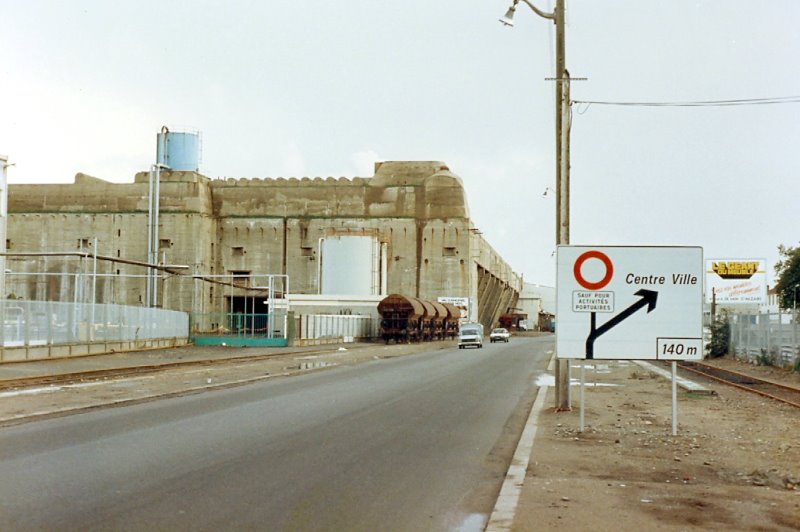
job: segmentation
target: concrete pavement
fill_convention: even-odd
[[[279,356],[260,361],[248,361],[241,364],[222,365],[212,368],[202,366],[166,369],[157,373],[112,379],[97,383],[77,383],[72,387],[53,384],[53,393],[40,393],[32,395],[8,395],[2,400],[4,393],[17,393],[17,391],[0,392],[0,403],[14,403],[18,410],[15,414],[19,416],[35,397],[51,400],[51,404],[29,409],[27,413],[36,416],[48,410],[54,412],[76,398],[91,399],[106,404],[122,401],[144,401],[148,398],[136,395],[141,389],[149,392],[190,393],[216,385],[227,387],[243,382],[283,375],[292,372],[311,371],[329,365],[343,365],[376,358],[394,358],[437,347],[452,350],[455,344],[445,342],[441,344],[418,344],[410,346],[385,346],[377,344],[362,345],[330,346],[326,348],[283,349]],[[170,357],[154,352],[120,354],[81,360],[65,360],[17,364],[15,368],[1,368],[0,378],[27,376],[39,376],[54,373],[56,368],[63,374],[114,368],[120,365],[150,367],[155,363],[168,364],[173,362],[206,359],[212,356],[219,360],[257,354],[255,348],[243,349],[217,349],[213,352],[196,353],[189,349],[170,350]],[[463,360],[481,355],[494,356],[485,348],[482,353],[472,353],[468,355],[458,352],[456,356]],[[501,356],[501,350],[508,347],[496,346],[497,356]],[[269,349],[269,354],[277,354],[274,349]],[[495,430],[484,433],[489,437]]]
[[[0,424],[15,424],[35,418],[49,417],[116,404],[126,404],[147,401],[160,397],[202,392],[214,387],[223,388],[298,372],[313,371],[327,366],[357,363],[377,357],[396,357],[431,348],[432,344],[385,346],[378,344],[349,344],[295,348],[257,348],[193,347],[112,354],[78,358],[0,364],[0,384],[11,379],[40,377],[106,370],[123,367],[164,368],[149,375],[103,381],[101,386],[88,382],[67,385],[49,384],[52,393],[24,395],[24,390],[0,390]],[[547,437],[563,425],[577,424],[577,412],[554,415],[549,414],[540,425],[540,434],[534,432],[515,454],[509,474],[512,479],[508,484],[516,488],[516,494],[505,498],[502,518],[491,523],[491,530],[524,530],[539,529],[528,512],[520,519],[517,507],[530,508],[533,503],[529,499],[538,494],[526,487],[534,465],[533,458],[548,441]],[[552,397],[543,385],[541,397],[545,411],[552,404]],[[211,369],[201,361],[224,362],[237,362],[232,365],[220,365]],[[251,360],[262,355],[270,355],[266,359],[255,361]],[[182,363],[197,363],[193,366],[175,367]],[[577,408],[577,393],[572,397]],[[517,499],[513,504],[507,504],[509,499]],[[443,342],[439,348],[449,347]]]

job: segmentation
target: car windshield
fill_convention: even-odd
[[[475,335],[479,334],[477,328],[465,328],[461,330],[461,334],[464,335]]]
[[[506,331],[505,329],[499,328],[493,330],[493,333],[505,333]]]

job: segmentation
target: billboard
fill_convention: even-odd
[[[705,282],[705,301],[710,304],[715,295],[716,304],[722,305],[749,304],[767,304],[767,296],[766,261],[762,259],[708,259],[706,263]]]

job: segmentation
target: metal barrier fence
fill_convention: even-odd
[[[232,312],[230,313],[192,313],[190,337],[191,341],[198,345],[233,345],[274,346],[287,345],[288,341],[287,312],[265,313],[244,313]]]
[[[302,339],[316,339],[334,337],[342,337],[346,341],[356,339],[371,339],[379,336],[379,320],[370,316],[360,315],[298,315],[297,338]]]
[[[292,340],[315,340],[340,338],[347,342],[359,339],[370,339],[378,336],[379,321],[369,316],[359,315],[297,315],[285,312],[277,312],[272,314],[236,313],[192,313],[190,339],[195,345],[260,346],[285,346]]]
[[[50,301],[0,300],[0,314],[3,322],[1,344],[6,347],[35,346],[108,341],[132,341],[171,338],[187,338],[189,330],[188,313],[160,309],[109,304],[71,303]]]
[[[737,357],[752,363],[766,364],[787,367],[797,367],[800,356],[800,328],[792,313],[770,313],[756,315],[734,314],[729,317],[731,337],[731,352]]]

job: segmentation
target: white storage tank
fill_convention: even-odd
[[[378,295],[380,290],[380,247],[376,237],[360,235],[358,236],[333,236],[324,238],[321,243],[321,280],[320,293],[328,295]]]

